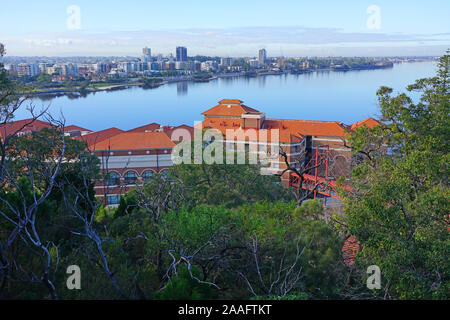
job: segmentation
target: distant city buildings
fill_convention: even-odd
[[[222,58],[221,58],[220,62],[220,66],[223,67],[231,67],[233,64],[233,58],[228,57],[224,57]]]
[[[248,61],[248,62],[250,66],[250,67],[255,68],[256,68],[256,69],[260,67],[260,61],[256,59],[251,59],[249,60]]]
[[[39,73],[39,66],[35,64],[31,64],[21,63],[17,65],[17,75],[20,76],[28,76],[32,77],[38,75]]]
[[[206,61],[201,63],[201,71],[207,72],[214,71],[218,69],[218,63],[215,61]]]
[[[181,61],[183,62],[188,60],[187,57],[187,48],[185,47],[177,47],[176,50],[176,61]]]
[[[143,62],[147,62],[145,63],[151,62],[152,57],[151,56],[151,49],[147,47],[143,48]]]
[[[259,49],[257,57],[212,57],[198,56],[189,58],[187,54],[187,48],[182,46],[176,46],[175,51],[167,55],[157,54],[152,55],[152,49],[144,47],[140,57],[72,57],[68,58],[58,57],[47,58],[33,57],[15,57],[5,62],[5,67],[12,77],[28,77],[25,82],[34,83],[38,75],[49,75],[52,82],[62,87],[62,81],[75,80],[80,83],[84,80],[91,80],[95,85],[95,82],[107,82],[112,79],[127,81],[138,81],[142,77],[159,77],[166,81],[187,80],[190,76],[194,78],[196,73],[211,73],[219,76],[238,75],[255,76],[267,74],[293,73],[298,74],[322,70],[338,71],[343,70],[366,70],[392,67],[394,63],[420,61],[425,58],[401,58],[327,57],[300,57],[292,58],[278,57],[268,58],[266,49]],[[40,82],[44,89],[54,88],[46,82],[50,80],[45,76]]]
[[[259,65],[261,65],[261,66],[265,64],[267,60],[267,54],[266,49],[262,49],[260,50],[259,51]]]

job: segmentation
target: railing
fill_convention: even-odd
[[[343,200],[343,197],[339,196],[338,188],[336,180],[328,176],[329,172],[329,145],[320,145],[316,147],[316,153],[311,159],[305,167],[312,167],[314,171],[314,175],[310,174],[303,174],[303,182],[301,186],[299,186],[300,181],[299,176],[295,173],[291,172],[290,175],[289,185],[296,188],[302,187],[300,188],[310,191],[314,193],[314,200],[317,196],[319,194],[324,196],[324,204],[326,207],[327,196],[339,200]],[[325,165],[324,172],[325,176],[323,177],[319,176],[319,165],[317,164]],[[351,190],[350,186],[340,185],[340,187],[346,190]],[[319,152],[320,149],[325,149],[325,155],[321,155]]]

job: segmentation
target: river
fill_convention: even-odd
[[[56,115],[63,113],[67,124],[75,124],[91,130],[100,130],[114,126],[126,130],[153,122],[157,122],[166,125],[192,124],[203,119],[200,113],[212,107],[222,98],[234,98],[243,100],[245,104],[266,113],[266,118],[284,118],[314,120],[335,120],[349,124],[368,117],[378,116],[377,89],[382,85],[392,87],[395,92],[404,92],[407,85],[413,83],[415,79],[433,76],[436,70],[436,62],[418,62],[414,63],[395,64],[393,68],[387,69],[340,72],[328,71],[297,75],[286,74],[280,75],[270,75],[251,78],[241,77],[216,79],[206,83],[190,82],[170,83],[154,89],[144,89],[137,87],[115,91],[91,93],[84,97],[74,98],[62,96],[44,100],[38,98],[34,102],[37,107],[49,105],[49,110]],[[23,108],[17,114],[16,119],[23,119],[29,116]]]

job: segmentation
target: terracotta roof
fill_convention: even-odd
[[[126,131],[129,132],[153,132],[159,129],[161,125],[157,123],[152,123],[145,125]]]
[[[218,105],[202,113],[202,115],[213,116],[231,116],[236,117],[240,116],[244,113],[259,113],[259,111],[242,104],[243,101],[235,99],[226,99],[219,101]]]
[[[180,129],[186,129],[189,133],[191,135],[191,139],[193,139],[193,135],[194,131],[193,127],[187,125],[173,126],[161,126],[160,124],[156,123],[152,123],[133,129],[126,131],[129,132],[165,132],[169,138],[172,138],[172,134],[175,130]],[[176,140],[177,143],[181,140]]]
[[[355,123],[351,125],[351,130],[355,130],[360,127],[365,125],[370,128],[372,128],[381,124],[382,123],[372,118],[368,118],[366,119],[362,120]]]
[[[188,131],[189,133],[192,141],[194,138],[194,128],[190,126],[186,125],[181,125],[179,126],[164,126],[163,128],[163,132],[165,132],[169,138],[173,141],[178,142],[182,140],[181,138],[179,139],[172,139],[172,135],[175,130],[180,129],[184,129]]]
[[[176,144],[170,140],[166,133],[162,132],[124,132],[108,138],[100,142],[96,143],[92,145],[91,150],[137,150],[160,149],[173,148]]]
[[[39,131],[45,128],[49,128],[54,126],[50,123],[39,120],[33,119],[23,119],[25,120],[20,120],[0,125],[0,136],[2,139],[10,135],[18,133],[28,133],[34,131]]]
[[[345,137],[348,134],[343,125],[335,121],[319,121],[297,120],[266,119],[264,123],[263,129],[279,129],[280,142],[287,143],[292,142],[296,142],[302,139],[305,135],[320,136]],[[198,127],[205,129],[213,128],[218,130],[225,134],[227,129],[238,130],[241,126],[241,119],[231,118],[210,118],[203,121]],[[247,129],[243,131],[252,130],[253,129]]]
[[[64,130],[65,132],[76,131],[88,131],[92,132],[92,130],[87,129],[74,125],[68,125],[70,126],[65,126]]]
[[[341,250],[344,259],[344,263],[348,266],[352,266],[354,262],[354,258],[359,250],[360,246],[360,244],[358,240],[354,236],[350,236],[345,242]]]
[[[286,131],[293,135],[301,135],[322,136],[345,137],[347,134],[347,132],[342,124],[336,121],[327,121],[305,120],[274,119],[266,119],[263,127],[267,129],[272,128],[276,128],[281,130],[279,131]]]
[[[93,145],[111,137],[124,132],[123,130],[114,127],[112,128],[107,129],[100,131],[94,132],[83,136],[74,138],[78,140],[87,142],[87,143],[90,149],[92,145]]]
[[[244,102],[238,99],[221,99],[223,100],[219,101],[219,104],[241,104]]]

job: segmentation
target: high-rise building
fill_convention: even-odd
[[[144,48],[143,49],[143,62],[150,62],[151,60],[151,49],[147,47],[146,47]]]
[[[18,76],[31,76],[31,77],[35,76],[39,74],[39,65],[35,64],[20,63],[17,67],[17,72]]]
[[[232,66],[233,62],[233,58],[228,57],[225,57],[221,58],[220,62],[220,66],[224,67],[228,67]]]
[[[176,60],[179,61],[187,61],[187,48],[185,47],[177,47],[176,50]]]
[[[266,49],[262,49],[260,50],[259,51],[259,63],[260,65],[264,65],[266,62],[267,58],[267,54]]]

